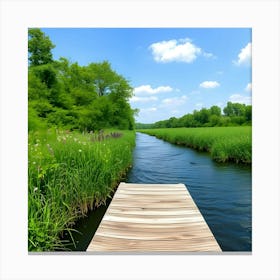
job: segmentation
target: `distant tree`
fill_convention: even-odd
[[[209,122],[210,112],[210,110],[205,108],[203,108],[199,111],[195,110],[193,113],[194,117],[194,119],[198,124],[198,126],[203,126]]]
[[[28,32],[28,43],[29,61],[31,66],[35,66],[45,64],[47,64],[53,61],[51,51],[55,46],[51,41],[48,36],[43,33],[39,28],[30,28]]]
[[[215,105],[211,107],[210,110],[210,114],[212,115],[219,116],[217,117],[221,116],[221,108]]]
[[[215,105],[209,108],[210,109],[204,108],[200,110],[194,110],[193,113],[189,113],[179,118],[172,117],[166,120],[159,121],[155,123],[149,125],[153,128],[162,128],[185,127],[201,127],[224,126],[251,125],[252,113],[252,106],[243,104],[228,102],[226,107],[223,109],[224,115],[221,114],[221,108]]]
[[[223,111],[225,115],[230,117],[237,116],[243,116],[245,115],[245,111],[246,105],[244,104],[228,102],[226,107],[223,110]]]
[[[247,107],[246,105],[245,113],[245,117],[247,122],[251,122],[252,120],[252,107],[253,106],[249,105]]]
[[[188,127],[196,127],[197,125],[196,120],[195,122],[194,115],[192,114],[188,114],[184,115],[181,119],[182,119],[182,123],[183,125],[181,126]]]
[[[233,116],[234,116],[234,112],[233,103],[231,102],[227,102],[227,106],[225,107],[224,107],[223,111],[225,116],[230,116],[228,117]]]

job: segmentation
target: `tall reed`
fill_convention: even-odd
[[[144,129],[139,131],[156,137],[175,144],[188,146],[197,150],[209,152],[214,160],[220,162],[225,162],[230,161],[238,163],[243,163],[250,164],[252,160],[252,128],[241,126],[239,127],[218,127],[196,128],[175,128],[153,129]]]
[[[133,148],[135,144],[135,132],[127,131],[95,134],[91,133],[83,134],[75,132],[70,132],[49,130],[49,131],[30,133],[28,147],[29,156],[28,171],[28,251],[52,251],[65,248],[60,236],[63,232],[68,231],[70,238],[73,225],[78,218],[84,216],[91,209],[105,203],[107,198],[111,195],[118,183],[131,165]]]

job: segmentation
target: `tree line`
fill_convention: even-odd
[[[223,108],[223,115],[221,108],[217,106],[213,106],[208,109],[203,107],[201,110],[194,110],[193,113],[186,114],[180,118],[172,117],[166,120],[159,121],[152,124],[145,124],[137,123],[135,127],[140,129],[145,128],[166,128],[189,127],[202,127],[225,126],[229,126],[252,125],[252,106],[243,104],[237,103],[228,102],[226,107]]]
[[[80,66],[77,62],[73,63],[63,57],[58,60],[54,60],[51,51],[55,46],[47,35],[38,28],[31,28],[28,32],[28,58],[29,62],[28,69],[28,127],[29,131],[47,127],[51,127],[55,126],[70,129],[78,129],[82,131],[93,131],[108,128],[128,129],[133,130],[135,125],[134,114],[137,112],[131,108],[128,101],[134,92],[128,80],[121,75],[114,71],[108,61],[104,61],[100,63],[91,63],[86,66]]]

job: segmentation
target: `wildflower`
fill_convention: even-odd
[[[80,148],[79,150],[80,154],[82,151]]]

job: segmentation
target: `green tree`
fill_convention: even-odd
[[[43,33],[39,28],[30,28],[28,32],[28,43],[29,61],[31,66],[35,66],[49,63],[53,61],[51,51],[55,46],[51,41],[48,36]]]
[[[251,122],[252,120],[252,107],[253,106],[250,105],[246,106],[245,110],[245,114],[246,120],[247,122]]]
[[[39,29],[29,29],[29,36],[28,46],[29,54],[29,67],[28,100],[30,123],[30,129],[34,129],[42,124],[50,126],[67,127],[67,129],[96,130],[104,128],[115,127],[122,129],[134,129],[134,116],[137,111],[132,109],[128,101],[132,95],[133,89],[127,80],[112,69],[110,64],[107,60],[101,63],[92,63],[86,66],[81,66],[76,63],[72,63],[65,58],[61,58],[57,61],[52,60],[51,50],[54,46],[48,37]]]
[[[186,127],[196,127],[197,125],[196,120],[195,122],[194,115],[192,114],[187,114],[182,117],[183,126]]]
[[[210,114],[210,110],[206,109],[207,108],[203,108],[199,111],[195,110],[193,113],[194,117],[194,120],[200,125],[198,126],[202,126],[208,123],[209,121]]]
[[[215,105],[211,107],[210,110],[210,114],[213,115],[220,117],[221,115],[221,108]]]
[[[226,107],[223,110],[224,114],[227,116],[231,117],[235,116],[239,116],[240,117],[245,115],[245,111],[246,105],[244,104],[228,102]]]
[[[110,94],[115,84],[118,84],[119,78],[117,74],[111,69],[111,64],[107,61],[105,61],[101,63],[92,63],[87,67],[90,72],[90,78],[95,87],[98,96],[102,96]]]

